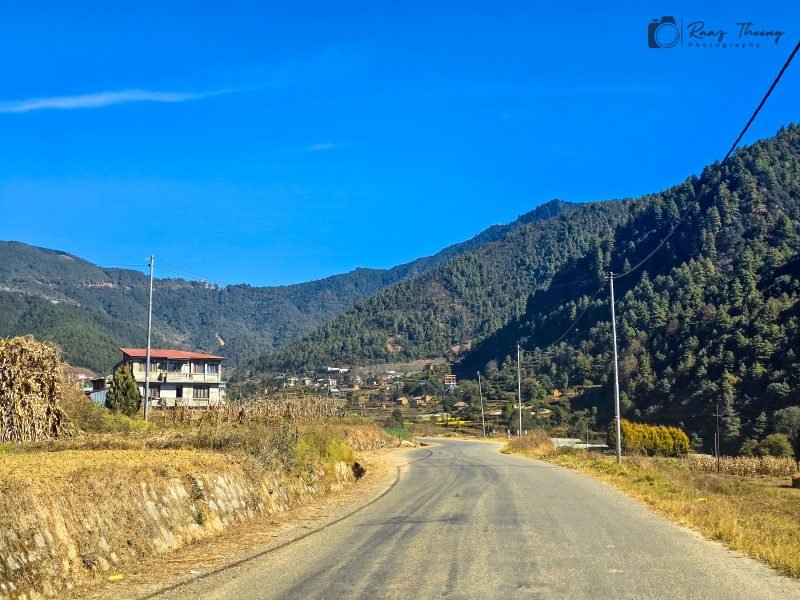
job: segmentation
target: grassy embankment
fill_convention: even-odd
[[[537,433],[509,443],[503,451],[545,460],[595,477],[610,484],[672,520],[694,529],[708,537],[765,562],[791,576],[800,577],[800,489],[793,489],[791,476],[747,476],[699,472],[691,469],[689,461],[678,459],[625,456],[622,465],[617,465],[614,457],[581,451],[559,451],[553,447],[545,433]]]
[[[49,441],[0,444],[0,501],[5,508],[0,523],[5,536],[0,536],[0,584],[15,598],[27,594],[61,595],[75,586],[120,577],[137,564],[133,559],[175,549],[219,531],[232,524],[305,504],[360,477],[365,471],[356,461],[355,451],[398,444],[372,424],[359,419],[338,419],[326,403],[320,402],[316,415],[313,401],[303,406],[309,415],[288,417],[292,404],[269,414],[260,404],[202,412],[177,411],[157,416],[150,422],[113,413],[93,404],[77,390],[67,387],[61,402],[72,436]]]

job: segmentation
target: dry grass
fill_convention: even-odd
[[[557,449],[550,440],[548,433],[542,430],[534,430],[530,433],[513,439],[500,451],[509,454],[520,454],[534,458],[543,458],[555,454]]]
[[[367,420],[350,417],[346,419],[319,417],[319,410],[326,411],[330,405],[323,403],[300,410],[274,410],[277,404],[267,408],[257,403],[208,411],[196,411],[185,417],[178,411],[171,411],[178,415],[163,420],[159,414],[149,424],[138,418],[115,414],[91,402],[79,391],[67,388],[62,405],[78,432],[73,438],[34,443],[0,445],[0,452],[13,453],[120,450],[137,451],[193,450],[250,457],[264,467],[288,473],[304,473],[321,465],[342,460],[352,464],[354,451],[397,445],[392,439]]]
[[[137,473],[144,479],[151,475],[164,476],[172,472],[224,472],[230,468],[231,461],[220,454],[195,450],[166,450],[158,452],[143,450],[114,450],[66,450],[53,454],[43,454],[35,452],[21,452],[5,453],[0,464],[0,481],[5,489],[12,490],[22,480],[30,484],[49,488],[73,481],[77,476],[92,473],[102,477],[117,472],[125,472],[128,477]]]
[[[243,403],[231,403],[219,404],[203,410],[191,409],[182,405],[174,409],[152,411],[152,421],[163,426],[172,426],[192,424],[214,425],[227,424],[255,424],[274,423],[283,421],[302,422],[314,422],[336,418],[344,413],[345,400],[312,395],[300,396],[266,396]]]
[[[695,529],[708,537],[765,562],[794,577],[800,577],[800,489],[791,489],[791,477],[749,477],[692,472],[685,461],[674,459],[626,457],[622,465],[617,465],[613,457],[574,451],[554,454],[547,459],[552,462],[587,473],[611,484],[673,520]]]

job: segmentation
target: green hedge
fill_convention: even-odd
[[[630,454],[637,454],[667,456],[682,456],[688,454],[690,447],[689,439],[681,429],[673,427],[650,425],[631,422],[623,419],[620,423],[621,433],[621,444],[623,452]],[[613,420],[609,427],[607,439],[610,447],[616,447],[616,428]]]

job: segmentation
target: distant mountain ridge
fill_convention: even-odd
[[[454,257],[495,241],[507,232],[523,225],[529,220],[559,214],[569,203],[552,201],[506,225],[492,226],[469,240],[447,247],[438,253],[389,269],[359,268],[351,272],[311,282],[285,286],[255,287],[244,284],[219,287],[202,282],[160,278],[155,281],[154,324],[155,344],[224,353],[235,365],[281,346],[336,317],[358,302],[393,284],[416,276]],[[35,247],[19,242],[0,242],[0,335],[33,334],[60,344],[68,361],[97,370],[108,370],[117,360],[117,348],[122,345],[143,346],[146,336],[147,276],[136,270],[100,267],[69,253]]]
[[[491,334],[524,311],[530,292],[546,284],[565,265],[583,256],[597,245],[599,239],[625,221],[629,213],[629,205],[642,201],[582,203],[549,203],[518,220],[516,227],[504,230],[496,240],[442,262],[417,276],[387,288],[364,300],[312,333],[258,360],[253,366],[256,371],[288,370],[294,371],[332,363],[356,364],[400,361],[438,357],[456,358],[473,343]]]
[[[664,192],[630,200],[570,205],[543,219],[528,218],[523,225],[478,248],[445,261],[413,279],[392,286],[359,303],[318,330],[257,360],[255,371],[294,370],[330,363],[373,363],[443,357],[478,364],[469,358],[473,344],[487,340],[480,348],[486,356],[497,351],[489,342],[526,314],[534,313],[539,302],[551,302],[550,298],[579,297],[603,282],[603,273],[614,256],[624,255],[622,263],[613,265],[618,273],[653,249],[701,187],[709,180],[711,166],[704,171],[704,179],[693,178]],[[777,189],[783,182],[763,181],[763,164],[772,162],[791,179],[796,171],[794,149],[798,128],[794,126],[737,154],[737,177],[748,179],[748,186],[769,185]],[[666,250],[651,259],[645,267],[651,274],[670,269],[694,255],[700,256],[698,234],[710,238],[709,232],[682,229],[666,246]],[[758,152],[758,163],[743,167],[742,159]],[[741,183],[735,178],[727,184],[733,189]],[[685,251],[681,254],[668,254],[677,247]],[[652,206],[662,207],[654,218]],[[734,260],[735,251],[724,259]],[[620,294],[627,289],[625,280]],[[733,235],[731,227],[724,234]]]

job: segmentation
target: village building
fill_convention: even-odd
[[[433,397],[430,395],[423,395],[421,396],[416,396],[411,399],[411,406],[417,408],[424,407],[432,403]]]
[[[151,406],[168,408],[179,406],[194,408],[206,408],[224,402],[226,384],[222,380],[222,362],[225,357],[201,353],[176,350],[151,349],[150,357],[150,392]],[[130,364],[141,395],[145,395],[146,359],[146,349],[121,348],[123,363]]]

